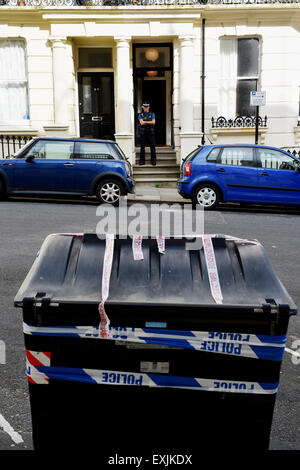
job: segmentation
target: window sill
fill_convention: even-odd
[[[210,135],[213,141],[213,142],[217,142],[218,138],[220,137],[236,135],[245,136],[255,136],[255,127],[238,127],[218,128],[214,127],[213,129],[211,126],[210,131]],[[264,144],[265,140],[265,136],[269,128],[265,127],[259,127],[258,132],[260,139],[260,144]]]
[[[22,135],[26,135],[30,136],[34,135],[38,135],[39,131],[37,129],[33,129],[26,127],[26,128],[17,126],[12,130],[11,126],[9,129],[7,126],[3,126],[3,128],[0,124],[0,134],[5,135],[11,136]]]

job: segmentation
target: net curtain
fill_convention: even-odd
[[[27,83],[26,45],[24,40],[20,39],[1,39],[0,42],[0,124],[17,125],[25,126],[29,124],[28,98]]]

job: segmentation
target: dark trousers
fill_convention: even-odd
[[[153,127],[151,128],[140,128],[140,163],[145,163],[145,150],[146,142],[148,141],[150,146],[151,152],[151,163],[156,163],[156,159],[155,140],[155,132]]]

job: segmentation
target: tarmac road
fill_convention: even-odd
[[[30,410],[25,371],[25,362],[22,326],[22,310],[15,308],[13,303],[14,297],[30,268],[43,241],[48,234],[60,232],[95,232],[99,219],[96,215],[97,203],[71,199],[67,200],[45,200],[13,198],[0,204],[0,232],[1,236],[0,255],[0,346],[5,346],[5,361],[0,357],[0,450],[32,450]],[[300,213],[294,210],[232,205],[227,205],[215,211],[205,213],[205,233],[223,233],[243,238],[258,239],[263,245],[278,276],[297,305],[300,306],[299,272],[300,258],[299,252],[300,220]],[[272,428],[270,450],[300,450],[300,420],[299,401],[300,357],[300,315],[290,319],[287,345],[283,363]]]

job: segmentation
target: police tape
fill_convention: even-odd
[[[212,237],[208,235],[203,235],[202,237],[204,252],[206,263],[209,281],[212,296],[217,304],[222,304],[223,300],[219,278],[218,273],[212,240]]]
[[[286,336],[258,335],[243,333],[203,332],[197,331],[175,330],[171,330],[155,328],[141,328],[109,327],[109,334],[105,339],[119,341],[125,344],[132,344],[137,343],[159,345],[171,348],[177,348],[188,349],[210,353],[222,354],[234,356],[274,361],[282,361],[286,340]],[[24,334],[31,335],[50,336],[57,337],[71,337],[97,339],[104,339],[99,334],[99,327],[79,326],[64,326],[60,327],[50,326],[32,326],[23,322],[23,330]]]
[[[132,247],[133,257],[135,261],[143,260],[144,258],[142,248],[142,235],[134,235],[132,238]],[[156,236],[157,245],[159,253],[164,254],[165,254],[165,237],[163,236]]]
[[[92,369],[80,368],[60,367],[56,366],[32,365],[28,359],[27,364],[27,377],[29,382],[33,384],[49,384],[51,380],[79,382],[90,383],[102,385],[143,386],[165,388],[170,388],[209,391],[236,393],[261,394],[274,394],[278,391],[279,382],[259,382],[197,378],[192,377],[164,375],[152,373],[141,373],[122,371]]]
[[[105,311],[104,304],[108,297],[109,291],[110,278],[112,265],[113,256],[114,248],[114,235],[110,234],[106,234],[106,243],[103,263],[102,284],[102,299],[98,307],[100,318],[99,332],[100,336],[104,338],[109,337],[109,327],[110,321]]]
[[[206,234],[204,235],[200,235],[200,237],[204,237],[202,236],[213,238],[222,238],[227,240],[228,241],[233,241],[237,243],[244,244],[251,244],[259,246],[262,246],[260,242],[258,240],[254,239],[248,240],[250,239],[243,239],[238,237],[230,236],[232,235],[220,234]]]

